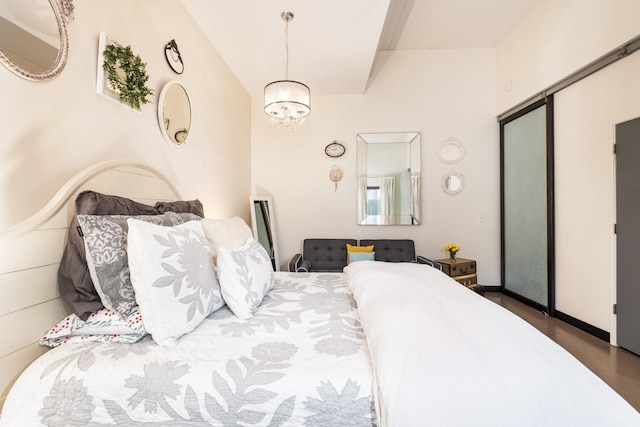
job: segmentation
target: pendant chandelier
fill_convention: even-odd
[[[270,117],[272,124],[276,124],[294,128],[298,125],[303,123],[305,119],[310,113],[310,91],[308,86],[302,83],[296,81],[288,80],[289,50],[288,45],[288,25],[294,16],[292,12],[282,12],[281,17],[285,22],[285,47],[286,53],[285,80],[280,80],[272,82],[266,85],[264,89],[265,113]]]

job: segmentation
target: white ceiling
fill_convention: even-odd
[[[289,25],[289,79],[303,82],[311,88],[312,95],[363,94],[378,51],[493,47],[539,0],[180,0],[251,96],[262,96],[264,86],[271,81],[285,79],[285,24],[279,15],[284,11],[292,11],[295,16]]]

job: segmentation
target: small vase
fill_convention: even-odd
[[[456,261],[456,253],[454,252],[449,252],[449,256],[450,262],[455,263]]]

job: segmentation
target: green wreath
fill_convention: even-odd
[[[146,65],[139,56],[134,54],[130,46],[122,47],[111,44],[107,45],[103,53],[104,59],[103,68],[106,73],[109,87],[119,95],[119,100],[140,111],[142,105],[151,102],[146,98],[154,93],[145,85],[149,78],[146,72]]]

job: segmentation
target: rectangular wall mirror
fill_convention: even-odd
[[[357,217],[359,225],[419,225],[421,221],[421,134],[417,132],[398,132],[394,133],[357,133],[358,190],[357,195]]]
[[[262,244],[270,258],[274,271],[279,271],[279,260],[276,239],[275,224],[273,210],[273,203],[271,197],[251,197],[251,212],[253,233],[255,240]]]

